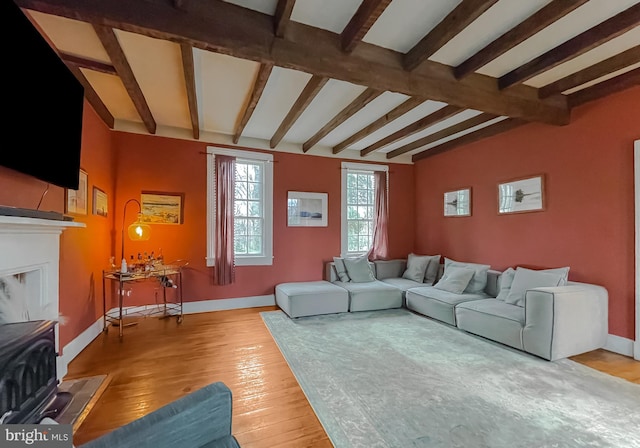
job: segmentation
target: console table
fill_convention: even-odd
[[[123,327],[129,325],[135,325],[136,322],[124,325],[123,316],[146,316],[177,317],[177,322],[181,324],[183,317],[182,276],[182,269],[187,263],[154,266],[149,270],[130,273],[122,273],[118,271],[103,271],[103,312],[104,324],[103,331],[108,331],[108,324],[117,324],[119,328],[119,336],[123,337]],[[125,285],[131,282],[147,282],[154,281],[159,283],[162,289],[162,303],[153,305],[146,305],[141,309],[128,310],[124,307]],[[116,310],[108,311],[106,305],[106,289],[107,282],[118,287],[117,293],[118,297],[118,306]],[[176,296],[174,300],[167,300],[167,289],[176,287]]]

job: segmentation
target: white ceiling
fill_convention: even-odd
[[[117,38],[158,127],[156,134],[190,139],[191,125],[180,47],[178,43],[115,29]],[[229,144],[250,97],[260,64],[256,62],[193,48],[201,141]],[[591,0],[479,69],[478,73],[498,78],[607,19],[637,4],[640,0]],[[461,0],[393,0],[363,38],[364,42],[405,54],[459,4]],[[500,0],[431,56],[430,60],[454,67],[549,3],[549,0]],[[269,149],[269,142],[311,77],[310,73],[275,66],[272,70],[261,97],[239,140],[238,145]],[[368,88],[337,79],[330,79],[295,122],[275,149],[302,153],[301,145]],[[347,159],[386,160],[387,152],[477,115],[483,111],[469,109],[363,157],[359,151],[443,107],[445,103],[429,100],[335,155]],[[27,9],[28,13],[59,52],[109,64],[110,59],[91,24]],[[143,133],[147,132],[133,102],[119,76],[82,68],[82,72],[115,120],[114,129]],[[538,88],[604,60],[640,44],[640,25],[615,38],[527,80],[523,84]],[[296,0],[290,20],[340,34],[359,8],[363,0]],[[387,91],[372,101],[323,138],[307,154],[333,156],[331,148],[384,115],[408,99],[407,95]],[[277,0],[227,0],[240,6],[271,15],[275,13]],[[411,155],[477,129],[472,128],[392,159],[393,162],[410,163]],[[596,83],[639,67],[638,61],[623,69],[563,93],[573,93]],[[484,127],[507,117],[502,116],[476,127]]]

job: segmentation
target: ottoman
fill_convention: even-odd
[[[346,290],[327,281],[312,281],[310,282],[295,282],[278,284],[275,289],[276,303],[289,317],[294,318],[306,316],[347,312],[349,305],[349,295]]]

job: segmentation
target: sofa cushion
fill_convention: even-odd
[[[363,256],[343,259],[346,270],[351,282],[355,283],[372,282],[376,280],[372,269],[366,255]]]
[[[402,297],[403,293],[400,289],[385,282],[377,280],[370,282],[362,282],[358,283],[352,282],[344,283],[336,281],[335,285],[340,286],[347,290],[349,294],[349,311],[363,311],[385,309],[398,308],[402,307],[403,301]]]
[[[504,344],[522,350],[523,348],[522,335],[525,319],[525,308],[507,304],[500,300],[490,298],[488,299],[462,303],[456,306],[455,310],[457,326],[463,330]]]
[[[527,290],[539,287],[548,287],[566,285],[569,267],[544,270],[534,270],[518,267],[516,270],[510,290],[505,300],[505,303],[523,307],[525,296]]]
[[[506,270],[500,275],[500,288],[499,293],[496,298],[497,300],[505,301],[509,293],[513,280],[515,274],[515,270],[511,267]]]
[[[426,270],[425,275],[423,282],[430,286],[436,282],[438,275],[440,267],[440,263],[441,255],[437,254],[438,255],[433,255],[429,256],[430,260]]]
[[[393,286],[403,291],[403,292],[411,288],[419,287],[425,285],[421,282],[418,282],[404,278],[385,278],[380,281],[388,284]]]
[[[472,269],[476,272],[464,291],[465,293],[476,294],[482,294],[487,284],[487,273],[490,268],[490,265],[455,261],[445,257],[444,269],[445,275],[447,270],[450,266],[468,268]]]
[[[402,278],[408,279],[417,282],[422,282],[425,276],[425,273],[430,261],[430,257],[426,256],[422,256],[410,253],[407,259],[407,266],[402,276]]]
[[[450,266],[445,272],[443,276],[434,286],[434,288],[458,294],[463,293],[476,272],[472,269],[453,266]]]
[[[458,304],[469,301],[484,299],[488,297],[485,293],[477,294],[471,294],[465,293],[461,294],[457,294],[438,289],[432,286],[423,286],[408,289],[405,294],[407,308],[416,312],[452,325],[456,325],[455,314],[455,308]]]
[[[345,282],[349,282],[350,278],[346,270],[345,264],[344,263],[344,259],[340,257],[333,257],[335,269],[340,281]]]

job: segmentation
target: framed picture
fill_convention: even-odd
[[[544,179],[542,174],[536,176],[503,182],[498,185],[498,213],[502,214],[532,212],[544,210]]]
[[[471,216],[471,188],[464,188],[461,189],[444,193],[444,217],[456,217]]]
[[[93,186],[93,191],[92,214],[107,217],[108,213],[108,198],[106,193],[102,190],[95,186]]]
[[[84,215],[88,214],[88,174],[84,170],[80,169],[79,176],[79,186],[78,190],[72,190],[68,189],[66,190],[65,213],[70,213]]]
[[[327,227],[328,193],[323,193],[307,192],[289,191],[287,205],[288,215],[287,226],[313,227]]]
[[[142,191],[141,196],[141,221],[153,224],[183,224],[184,197],[184,193],[177,193],[150,191]]]

